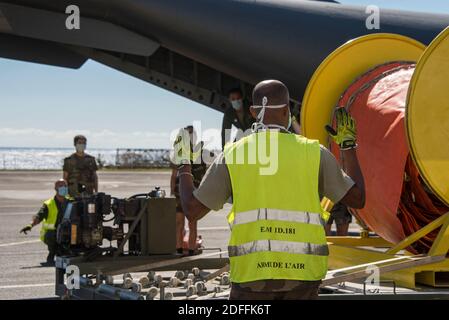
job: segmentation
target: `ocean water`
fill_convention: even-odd
[[[0,147],[0,170],[61,170],[63,165],[63,159],[74,152],[74,148],[4,148]],[[114,166],[116,163],[116,157],[117,153],[116,149],[87,149],[87,153],[100,159],[104,165]]]

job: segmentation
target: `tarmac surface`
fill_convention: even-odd
[[[49,198],[54,194],[53,183],[62,176],[60,172],[16,171],[18,172],[0,172],[0,269],[0,299],[21,299],[54,297],[54,268],[39,266],[45,260],[47,253],[46,247],[39,239],[40,226],[35,227],[29,235],[19,234],[19,230],[31,221],[32,216],[37,213],[43,201]],[[170,171],[157,172],[143,171],[134,172],[112,171],[99,172],[100,191],[119,197],[128,197],[134,194],[151,191],[155,186],[159,186],[169,192]],[[203,236],[205,247],[218,248],[226,249],[229,231],[226,220],[229,204],[224,209],[218,212],[212,212],[199,222],[199,234]]]
[[[43,201],[54,195],[53,185],[55,181],[61,177],[61,171],[0,171],[0,269],[0,299],[17,299],[54,298],[54,287],[55,273],[53,267],[43,267],[39,264],[45,260],[47,253],[46,247],[39,239],[40,226],[35,227],[28,235],[20,234],[19,230],[31,221],[32,216],[37,213]],[[122,199],[134,194],[152,191],[155,186],[159,186],[169,194],[170,171],[103,171],[99,173],[100,191]],[[227,204],[222,210],[210,213],[200,221],[198,234],[203,236],[205,248],[220,248],[226,250],[229,233],[226,217],[231,205]],[[351,230],[357,230],[357,225],[352,225]]]

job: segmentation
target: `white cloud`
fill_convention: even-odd
[[[178,129],[167,132],[141,131],[121,132],[107,129],[99,130],[78,130],[72,129],[57,131],[59,130],[47,130],[35,128],[0,128],[0,147],[58,147],[73,147],[73,137],[79,134],[85,135],[88,139],[88,148],[171,148],[176,135],[178,133]],[[197,141],[202,140],[206,142],[206,147],[210,149],[217,149],[221,147],[221,137],[220,130],[211,128],[202,131],[200,122],[194,122],[198,137]]]
[[[72,137],[77,134],[84,134],[93,136],[98,137],[109,136],[113,136],[116,134],[108,130],[104,130],[95,132],[88,130],[69,130],[63,131],[45,130],[33,128],[19,128],[21,129],[13,128],[0,128],[0,136],[12,136],[10,137],[18,136],[35,136],[41,137],[70,136]]]
[[[86,135],[88,139],[88,143],[90,147],[95,148],[139,147],[150,148],[170,148],[170,133],[166,132],[137,131],[131,132],[117,132],[105,129],[103,130],[76,130],[72,129],[60,131],[54,130],[48,130],[33,128],[0,128],[0,146],[35,147],[71,147],[74,136],[80,134]]]

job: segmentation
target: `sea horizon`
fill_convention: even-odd
[[[8,147],[2,146],[0,149],[0,170],[59,170],[62,168],[64,159],[75,152],[74,147]],[[129,167],[140,166],[156,167],[163,163],[167,162],[167,154],[170,149],[144,148],[87,148],[86,153],[96,157],[99,167],[116,167],[122,165]],[[123,151],[119,155],[117,150]]]

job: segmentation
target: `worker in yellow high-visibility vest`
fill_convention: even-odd
[[[57,228],[63,217],[67,204],[69,200],[68,195],[68,186],[65,180],[62,179],[55,182],[54,188],[56,192],[55,196],[45,201],[37,214],[33,216],[31,223],[20,230],[21,233],[27,234],[35,226],[42,222],[40,233],[40,240],[46,244],[48,248],[48,255],[45,263],[42,263],[42,265],[50,266],[54,265],[54,259],[57,252],[56,233]]]
[[[235,143],[228,144],[211,166],[197,189],[193,190],[188,135],[181,130],[174,144],[179,169],[181,202],[188,219],[196,221],[204,216],[211,210],[219,210],[231,195],[233,199],[233,207],[228,217],[231,233],[228,250],[232,285],[230,299],[245,300],[264,299],[314,299],[318,297],[318,288],[327,271],[328,250],[324,227],[327,216],[320,204],[320,198],[324,196],[335,202],[340,202],[352,208],[363,208],[365,200],[364,183],[356,155],[356,133],[355,122],[344,109],[337,110],[337,129],[327,128],[334,140],[340,145],[346,174],[341,168],[331,153],[318,142],[289,132],[291,121],[288,90],[284,84],[275,80],[266,80],[254,87],[252,113],[257,120],[252,134]]]

